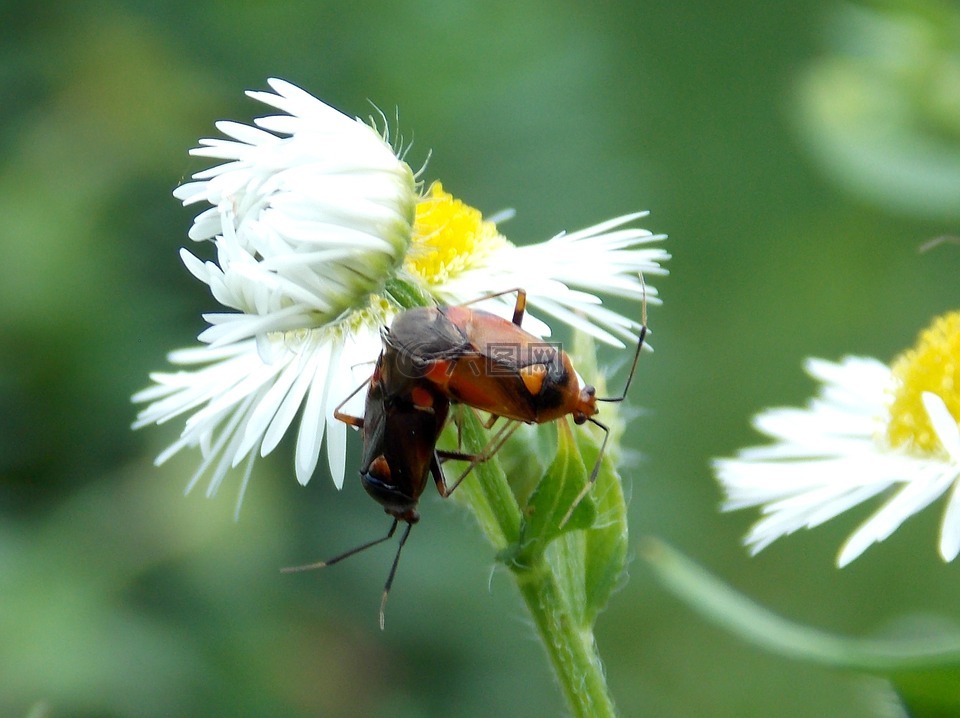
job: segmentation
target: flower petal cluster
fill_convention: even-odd
[[[198,214],[188,235],[195,241],[213,240],[217,253],[216,261],[202,261],[185,249],[180,252],[184,263],[195,276],[209,286],[215,300],[232,311],[204,315],[211,326],[199,338],[215,346],[272,332],[319,327],[338,319],[344,312],[362,305],[368,294],[381,291],[385,280],[400,266],[410,242],[418,193],[413,172],[374,128],[344,115],[286,81],[274,79],[269,83],[276,93],[248,92],[249,96],[286,113],[255,119],[255,127],[227,121],[217,123],[217,128],[231,139],[204,139],[191,154],[225,161],[197,174],[173,193],[187,205],[205,201],[212,206]]]

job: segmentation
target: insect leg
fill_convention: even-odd
[[[521,325],[526,306],[526,290],[519,288],[506,290],[481,296],[465,303],[459,306],[468,306],[472,304],[512,293],[517,293],[517,298],[512,319],[512,323],[520,327]]]
[[[489,430],[493,427],[496,422],[500,417],[496,414],[491,414],[483,425],[484,429]]]
[[[454,452],[437,451],[439,458],[446,460],[455,460],[470,461],[469,465],[451,486],[447,490],[447,496],[455,490],[477,465],[490,459],[503,445],[522,423],[515,421],[508,421],[502,425],[498,431],[493,435],[480,453],[472,455]]]
[[[615,397],[597,397],[595,401],[611,403],[621,402],[625,399],[636,370],[647,331],[647,327],[642,324],[638,339],[637,347],[628,376],[625,383],[624,388],[620,395]]]
[[[364,422],[363,417],[357,417],[341,412],[342,407],[361,391],[366,385],[370,383],[372,375],[360,385],[337,406],[334,411],[334,417],[338,420],[344,423],[357,428],[363,428]]]

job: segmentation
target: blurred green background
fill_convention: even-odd
[[[159,470],[151,462],[180,427],[129,431],[136,410],[128,400],[171,349],[192,344],[214,302],[177,259],[193,214],[170,196],[172,188],[203,165],[185,153],[221,119],[249,120],[264,110],[241,94],[275,75],[295,82],[350,114],[397,108],[415,166],[433,150],[426,176],[487,213],[513,206],[518,216],[501,229],[520,244],[637,209],[653,210],[645,226],[669,234],[670,277],[655,281],[666,304],[650,310],[656,354],[645,356],[629,404],[640,409],[627,438],[640,460],[623,470],[631,501],[632,544],[647,533],[662,536],[739,588],[785,616],[841,633],[870,634],[906,612],[954,614],[960,579],[935,553],[939,509],[930,509],[842,572],[833,566],[840,543],[866,510],[787,539],[751,560],[739,543],[755,513],[722,514],[709,460],[758,441],[748,419],[764,406],[803,403],[814,388],[800,370],[803,357],[859,353],[892,359],[935,314],[957,305],[960,248],[950,245],[919,253],[927,239],[957,231],[960,208],[960,24],[952,3],[714,2],[247,2],[108,0],[59,5],[0,3],[0,671],[0,716],[427,716],[560,715],[565,708],[514,588],[466,513],[429,492],[400,568],[382,634],[376,610],[392,549],[377,550],[317,574],[279,575],[279,567],[322,558],[384,532],[388,520],[351,479],[340,493],[321,471],[305,489],[293,479],[290,445],[259,464],[238,522],[232,521],[235,482],[211,500],[182,493],[197,456],[185,453]],[[879,687],[871,681],[762,654],[703,622],[661,590],[638,560],[598,624],[597,635],[611,687],[624,716],[874,716]],[[600,360],[621,368],[626,358],[611,351]]]

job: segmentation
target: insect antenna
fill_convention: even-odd
[[[619,396],[611,397],[597,397],[595,401],[613,403],[622,402],[626,397],[637,367],[647,332],[647,309],[645,283],[641,272],[639,276],[642,292],[642,307],[640,331],[638,335],[637,346],[629,373],[626,380],[623,390]],[[593,468],[585,485],[576,498],[571,504],[560,523],[558,527],[563,528],[576,508],[591,489],[596,481],[601,465],[610,433],[609,427],[591,416],[586,419],[603,430],[604,436]]]
[[[391,539],[395,533],[400,519],[394,518],[388,533],[384,536],[362,544],[327,560],[299,566],[281,568],[281,573],[292,573],[318,569],[333,565],[345,559],[355,555],[365,550]],[[382,596],[379,613],[379,624],[382,631],[385,624],[384,612],[387,598],[397,570],[401,551],[408,537],[413,524],[408,522],[400,540],[399,545],[386,582]]]
[[[369,541],[353,548],[330,559],[313,563],[290,567],[286,567],[279,569],[283,573],[292,573],[319,569],[332,565],[372,547],[391,539],[396,531],[399,520],[395,518],[388,532],[385,536]],[[406,537],[409,532],[409,525],[401,541],[401,546]],[[391,581],[393,572],[391,570]],[[394,564],[394,571],[397,565]]]
[[[391,539],[395,533],[400,519],[394,518],[390,528],[385,536],[367,542],[327,560],[298,566],[288,567],[280,569],[282,573],[292,573],[318,569],[333,565],[345,559],[355,555],[365,550]],[[413,523],[407,522],[399,541],[399,545],[384,587],[379,612],[379,624],[382,631],[384,629],[385,621],[385,608],[388,596],[396,574],[401,552],[409,536]]]
[[[385,608],[389,593],[396,574],[401,552],[413,526],[413,523],[407,523],[406,527],[399,541],[398,548],[384,587],[381,600],[379,614],[379,625],[381,630],[384,630],[385,620]],[[391,532],[391,536],[395,529],[398,521],[395,519]]]
[[[625,399],[634,376],[647,332],[647,311],[646,292],[645,285],[642,273],[638,275],[641,283],[642,297],[641,324],[637,342],[637,346],[630,370],[625,383],[624,388],[620,395],[616,397],[597,397],[595,401],[612,403],[621,402]],[[597,421],[591,419],[592,422],[601,426]]]
[[[590,491],[595,483],[602,464],[602,460],[609,437],[609,429],[606,425],[591,417],[586,419],[604,431],[604,437],[599,450],[596,461],[587,482],[570,506],[559,524],[559,528],[563,528],[571,517],[573,512],[583,499]]]

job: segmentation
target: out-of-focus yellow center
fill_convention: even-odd
[[[412,244],[405,261],[405,269],[428,286],[442,284],[458,274],[481,263],[491,252],[509,243],[498,233],[495,224],[484,220],[480,212],[445,192],[441,184],[436,181],[417,204]]]
[[[944,401],[952,416],[960,417],[960,311],[939,316],[931,326],[921,332],[916,346],[900,355],[893,363],[892,370],[896,383],[887,432],[887,438],[891,445],[926,453],[937,453],[944,451],[921,402],[921,394],[926,391],[935,393]]]

